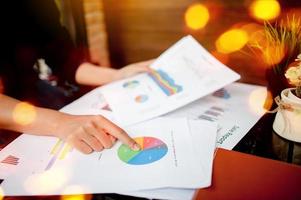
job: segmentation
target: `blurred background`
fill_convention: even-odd
[[[277,23],[288,18],[301,18],[301,2],[294,0],[235,0],[231,1],[217,0],[138,0],[56,0],[62,15],[62,22],[69,30],[77,44],[88,46],[87,54],[93,63],[119,68],[130,63],[155,58],[182,37],[188,34],[192,35],[210,52],[224,64],[241,74],[241,82],[253,83],[262,85],[266,85],[265,71],[268,66],[249,46],[255,42],[264,42],[261,33],[265,22]]]

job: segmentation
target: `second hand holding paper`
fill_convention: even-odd
[[[239,75],[221,63],[208,52],[194,39],[190,35],[182,39],[166,51],[151,65],[152,71],[150,74],[143,74],[115,82],[102,87],[104,96],[112,110],[119,124],[126,125],[130,125],[157,117],[161,115],[176,109],[213,92],[239,79]]]

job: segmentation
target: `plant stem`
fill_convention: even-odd
[[[301,85],[298,85],[296,88],[296,96],[300,98],[301,98]]]

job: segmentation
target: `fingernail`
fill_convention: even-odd
[[[134,143],[131,148],[131,149],[135,151],[139,151],[140,150],[140,146],[136,143]]]

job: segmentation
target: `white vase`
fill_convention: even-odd
[[[291,91],[291,90],[296,88],[287,88],[281,92],[281,101],[285,104],[289,105],[292,109],[285,109],[279,108],[278,112],[277,113],[273,124],[273,128],[276,133],[282,137],[292,141],[299,142],[301,142],[301,99],[295,96]]]
[[[289,88],[287,97],[296,103],[300,102],[301,100],[300,98],[295,95],[292,91],[296,89],[294,88]]]

